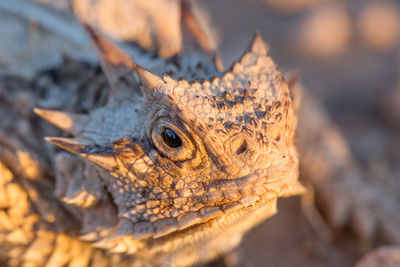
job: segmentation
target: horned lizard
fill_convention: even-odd
[[[298,180],[298,157],[294,142],[296,120],[288,86],[277,67],[267,53],[267,47],[259,35],[255,36],[248,51],[228,70],[222,73],[218,71],[218,60],[209,50],[199,56],[193,51],[177,60],[175,70],[168,71],[161,77],[138,65],[119,49],[89,26],[84,25],[100,57],[104,73],[111,89],[107,101],[84,114],[42,109],[34,109],[37,114],[74,136],[74,138],[46,137],[47,141],[79,156],[82,160],[62,152],[52,155],[56,181],[43,181],[42,175],[52,175],[51,170],[45,174],[29,164],[33,162],[27,152],[18,150],[14,151],[22,165],[22,178],[15,169],[2,179],[4,194],[2,216],[9,221],[9,227],[4,227],[2,246],[11,258],[10,265],[24,263],[53,266],[76,262],[82,265],[96,265],[100,258],[111,257],[111,262],[126,263],[135,266],[185,266],[208,261],[227,252],[237,246],[245,232],[276,212],[277,197],[299,194],[303,189]],[[16,226],[13,221],[16,216],[22,220]],[[15,204],[17,195],[23,208]],[[9,165],[5,159],[4,170]],[[177,80],[170,76],[185,78]]]
[[[1,121],[0,142],[2,149],[0,153],[0,255],[8,265],[57,266],[186,266],[207,262],[228,252],[238,245],[244,233],[276,212],[276,199],[305,192],[298,180],[299,165],[295,142],[300,149],[302,174],[320,190],[322,202],[328,210],[330,224],[342,226],[351,218],[361,238],[367,240],[375,231],[375,220],[369,220],[368,209],[354,208],[354,203],[341,203],[340,193],[347,194],[356,188],[363,192],[360,202],[371,203],[370,187],[361,182],[361,172],[353,161],[340,133],[318,107],[306,98],[300,107],[299,86],[290,79],[286,82],[277,66],[268,55],[268,47],[257,33],[248,49],[230,69],[223,71],[216,55],[202,40],[202,32],[188,12],[184,14],[192,43],[178,56],[162,61],[162,67],[154,73],[138,64],[89,25],[84,25],[100,58],[103,73],[93,66],[80,62],[66,62],[60,72],[43,74],[34,84],[8,79],[1,84],[1,111],[11,115]],[[44,135],[61,134],[30,113],[34,107],[36,113],[74,138],[48,137],[45,139],[63,150],[57,149],[41,140]],[[91,74],[76,81],[68,77],[70,68]],[[49,76],[66,88],[49,88]],[[297,117],[300,123],[295,140]]]

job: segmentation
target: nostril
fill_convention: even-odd
[[[236,151],[237,156],[238,155],[244,152],[247,148],[247,144],[246,140],[242,140],[244,141],[242,143]]]

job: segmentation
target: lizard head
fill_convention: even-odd
[[[184,231],[200,232],[207,236],[204,225],[208,223],[209,229],[232,223],[268,206],[257,218],[264,218],[276,212],[276,198],[300,193],[301,186],[298,182],[298,160],[294,142],[296,119],[293,109],[288,86],[276,65],[267,54],[267,47],[259,35],[255,35],[250,47],[230,69],[209,80],[188,82],[184,79],[177,80],[167,75],[160,77],[133,62],[129,57],[103,37],[87,26],[89,34],[100,57],[103,69],[112,89],[109,100],[105,106],[96,109],[87,114],[73,114],[55,111],[37,109],[36,113],[72,134],[75,138],[46,138],[52,143],[81,157],[94,164],[98,178],[104,185],[106,196],[116,209],[113,228],[103,236],[116,252],[135,252],[143,240],[169,239]],[[261,219],[254,219],[249,228]],[[118,240],[112,244],[111,239]]]

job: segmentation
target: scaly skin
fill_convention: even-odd
[[[44,144],[33,144],[33,149],[23,145],[24,139],[3,146],[11,152],[2,154],[2,188],[5,192],[2,214],[10,223],[1,223],[2,247],[10,265],[24,264],[58,266],[65,264],[94,265],[128,264],[132,266],[186,266],[211,260],[237,246],[245,232],[276,212],[277,197],[301,194],[302,188],[298,181],[298,158],[294,143],[296,120],[288,87],[276,65],[267,54],[267,48],[260,36],[256,35],[249,49],[231,69],[223,73],[218,73],[213,54],[208,51],[200,57],[203,67],[181,69],[170,75],[183,76],[188,80],[176,80],[166,74],[162,78],[135,64],[130,58],[88,26],[85,26],[100,56],[104,72],[111,89],[107,100],[97,94],[103,86],[92,88],[90,81],[78,93],[86,94],[90,109],[84,114],[35,109],[36,113],[75,137],[73,138],[46,138],[52,143],[78,156],[47,151],[47,158],[41,155]],[[60,107],[78,111],[84,109],[83,104],[70,99]],[[31,119],[28,129],[40,136],[43,128],[35,126],[35,119]],[[22,117],[17,110],[13,110],[14,120]],[[181,57],[183,64],[192,55]],[[3,128],[11,129],[11,121]],[[203,77],[203,82],[194,81]],[[43,106],[53,105],[45,102]]]
[[[295,115],[299,99],[294,95],[294,104],[288,97],[287,85],[266,52],[265,45],[258,36],[239,62],[224,74],[218,73],[214,53],[205,46],[203,54],[190,49],[177,58],[156,63],[157,69],[152,69],[160,76],[165,72],[174,77],[158,77],[133,64],[132,60],[96,33],[89,30],[111,88],[106,83],[106,77],[93,66],[77,62],[67,62],[54,73],[44,73],[33,83],[26,83],[17,79],[2,79],[0,86],[0,114],[7,114],[0,122],[0,256],[11,266],[29,265],[34,266],[138,266],[149,265],[182,266],[205,262],[225,253],[237,245],[245,231],[276,212],[276,197],[283,195],[297,194],[301,190],[296,181],[297,158],[293,146]],[[302,176],[315,186],[318,198],[331,225],[338,228],[351,224],[360,238],[364,249],[368,247],[377,230],[393,243],[399,243],[399,218],[394,211],[399,205],[395,190],[368,182],[352,157],[343,136],[320,107],[306,96],[298,113],[300,123],[297,136]],[[153,140],[154,127],[160,122],[152,116],[157,112],[166,115],[177,133],[189,136],[189,151],[197,151],[178,163],[170,158],[171,152],[160,152],[155,143],[160,141],[159,135]],[[34,106],[73,112],[80,115],[36,109],[37,113],[78,138],[74,140],[54,138],[48,140],[79,156],[57,150],[42,141],[43,136],[58,136],[62,134],[32,114]],[[151,67],[151,55],[144,54]],[[134,75],[139,74],[141,85]],[[292,84],[291,93],[297,91]],[[211,78],[216,73],[220,78]]]

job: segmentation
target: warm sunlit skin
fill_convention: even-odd
[[[247,52],[225,72],[216,54],[183,0],[181,8],[183,50],[171,58],[163,59],[148,51],[141,50],[132,58],[84,23],[101,63],[102,70],[95,64],[70,58],[55,68],[38,74],[32,82],[10,76],[0,80],[0,121],[0,266],[185,266],[203,263],[224,255],[238,245],[246,231],[275,213],[277,198],[301,193],[303,189],[297,179],[299,164],[302,177],[315,191],[322,218],[313,204],[313,194],[308,193],[301,203],[304,213],[321,240],[328,242],[334,237],[324,220],[336,231],[344,228],[353,230],[365,252],[377,239],[399,244],[398,188],[381,180],[366,179],[366,171],[360,168],[339,128],[330,120],[321,106],[305,93],[300,105],[300,87],[293,75],[285,82],[260,36],[256,34]],[[392,250],[383,250],[366,258],[365,262],[389,260]],[[301,228],[287,227],[289,237]],[[252,259],[244,258],[240,262],[251,265]]]
[[[288,87],[277,67],[267,54],[267,48],[260,36],[256,35],[249,49],[231,69],[209,80],[189,82],[185,80],[176,80],[167,75],[161,78],[134,63],[116,47],[93,30],[86,26],[101,59],[102,65],[113,91],[107,104],[84,115],[70,114],[38,109],[36,113],[76,136],[72,139],[60,138],[46,138],[50,142],[94,163],[89,175],[98,174],[92,178],[104,185],[104,194],[91,193],[92,188],[84,188],[91,201],[75,206],[87,217],[99,210],[89,209],[100,202],[107,206],[103,224],[92,230],[82,217],[83,238],[98,247],[117,253],[132,254],[136,261],[152,265],[186,265],[210,260],[227,252],[237,246],[244,232],[276,212],[277,197],[298,194],[303,190],[298,181],[298,160],[294,142],[294,135],[296,124]],[[135,71],[141,83],[132,78]],[[87,179],[87,173],[83,173],[78,179]]]

